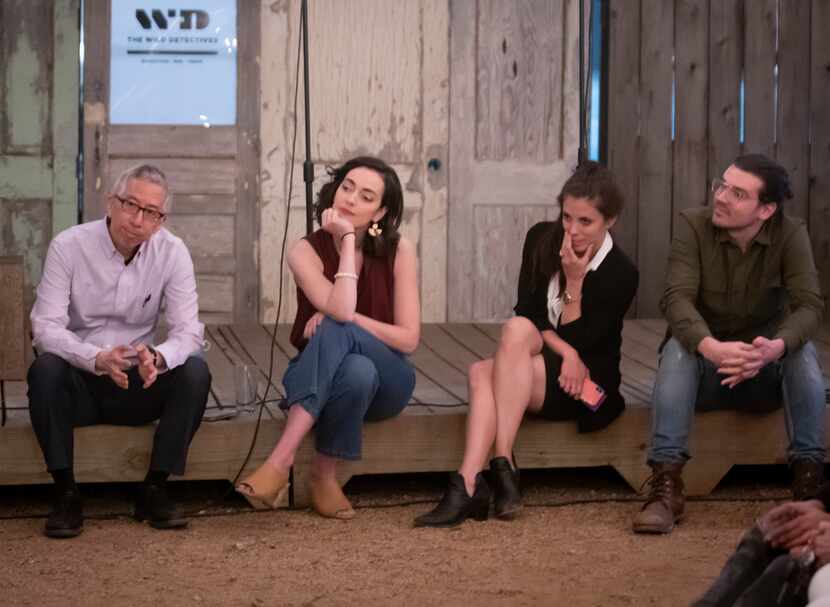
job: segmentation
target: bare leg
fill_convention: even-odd
[[[464,478],[465,485],[468,495],[473,496],[475,485],[475,477],[484,467],[496,436],[496,409],[492,383],[493,359],[486,359],[472,364],[468,371],[469,409],[467,419],[464,457],[458,473]]]
[[[266,461],[267,464],[282,472],[289,471],[294,462],[294,458],[302,440],[314,424],[314,418],[302,407],[295,404],[289,410],[286,426],[276,446]]]
[[[540,353],[544,344],[540,333],[530,321],[523,317],[513,317],[504,326],[494,363],[493,382],[497,421],[494,452],[496,456],[506,457],[512,464],[512,450],[521,421],[527,409],[538,410],[544,401],[545,379],[544,361]]]

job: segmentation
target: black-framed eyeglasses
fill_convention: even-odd
[[[134,216],[142,212],[144,218],[152,223],[156,224],[161,222],[166,218],[166,214],[151,208],[142,206],[132,199],[127,198],[123,198],[117,195],[113,195],[114,198],[119,201],[123,210],[130,216]]]

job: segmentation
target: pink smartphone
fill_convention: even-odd
[[[580,398],[586,406],[595,411],[599,408],[606,398],[606,394],[603,388],[588,378],[586,378],[584,382]]]

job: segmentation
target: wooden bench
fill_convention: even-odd
[[[467,395],[466,370],[470,363],[493,354],[500,329],[498,325],[446,324],[423,326],[422,344],[412,358],[418,378],[413,400],[400,417],[364,426],[364,459],[341,466],[342,481],[360,474],[449,471],[458,468],[463,453]],[[657,366],[657,350],[666,324],[657,320],[629,320],[625,324],[622,367],[624,395],[630,407],[610,427],[596,433],[578,435],[574,423],[528,419],[522,424],[516,446],[516,457],[522,469],[541,468],[613,466],[636,491],[651,472],[644,463],[650,435],[650,412],[647,406]],[[697,415],[691,445],[693,457],[684,474],[690,495],[708,494],[734,464],[784,464],[787,441],[781,410],[770,414],[756,415],[725,411]],[[76,473],[80,481],[138,481],[145,474],[152,438],[152,426],[133,428],[101,426],[76,429]],[[234,404],[233,368],[236,363],[255,365],[259,376],[259,395],[264,394],[269,368],[271,338],[270,327],[227,325],[207,327],[207,339],[212,343],[207,355],[213,378],[209,408]],[[229,421],[202,424],[191,447],[185,479],[234,479],[250,446],[256,424],[255,416],[247,413]],[[0,430],[0,484],[22,484],[50,482],[24,409],[15,409],[12,421]],[[266,406],[248,471],[260,464],[271,450],[284,427],[284,414],[273,401]],[[304,506],[309,502],[308,484],[314,437],[308,437],[299,449],[294,468],[293,505]],[[288,341],[288,326],[280,326],[276,334],[269,399],[282,397],[281,377],[294,351]],[[830,332],[826,325],[816,341],[826,369],[830,368]],[[25,405],[25,384],[14,384],[13,402]]]

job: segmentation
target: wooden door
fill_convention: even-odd
[[[79,0],[0,0],[0,256],[22,256],[24,273],[24,315],[28,315],[41,274],[47,248],[53,235],[77,222],[77,188],[76,169],[78,145]]]
[[[309,3],[310,114],[312,158],[315,164],[315,194],[326,180],[325,168],[362,154],[378,155],[394,167],[403,185],[405,207],[401,232],[418,247],[423,321],[430,322],[446,321],[447,177],[449,170],[447,159],[449,82],[448,78],[449,0],[315,0]],[[287,243],[292,243],[305,233],[305,201],[302,165],[305,155],[302,80],[297,113],[294,108],[300,1],[274,3],[262,11],[262,194],[263,200],[261,252],[262,266],[263,317],[266,322],[274,321],[279,305],[281,322],[292,322],[296,311],[295,289],[290,271],[280,263],[285,225],[288,220]],[[295,124],[298,128],[295,163],[291,164],[291,147]],[[289,179],[293,170],[292,200],[287,200]]]
[[[524,235],[535,222],[558,217],[557,193],[576,164],[578,141],[578,6],[576,0],[523,0],[515,3],[498,0],[458,0],[451,3],[450,42],[450,167],[448,259],[448,316],[450,321],[501,321],[512,315]]]
[[[157,164],[167,174],[174,197],[172,212],[165,226],[185,241],[195,264],[201,318],[202,322],[257,322],[259,306],[258,263],[256,252],[259,210],[259,77],[260,3],[244,0],[237,1],[237,65],[236,124],[227,126],[109,124],[111,0],[85,0],[84,131],[84,221],[104,216],[105,193],[118,174],[128,167],[143,162]]]

